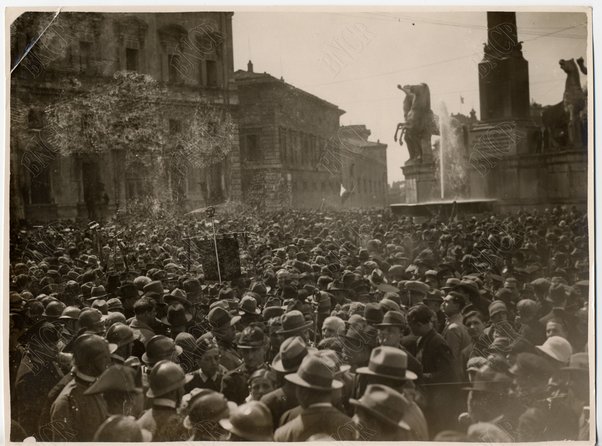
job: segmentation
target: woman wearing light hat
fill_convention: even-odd
[[[184,427],[190,431],[191,435],[188,441],[222,441],[226,439],[227,433],[219,423],[220,420],[229,418],[231,412],[237,407],[235,403],[226,400],[223,394],[210,389],[204,389],[196,388],[183,397],[180,407],[180,411],[185,417],[183,423]]]

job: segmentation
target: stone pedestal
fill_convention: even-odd
[[[468,175],[471,197],[497,199],[499,208],[506,210],[539,207],[549,207],[559,205],[573,205],[583,208],[587,207],[587,171],[588,159],[587,152],[583,150],[569,150],[553,153],[539,153],[516,154],[485,163],[472,163]]]
[[[440,196],[440,187],[435,176],[436,170],[435,162],[427,162],[419,163],[408,161],[402,169],[406,182],[406,203],[418,203],[437,200]]]

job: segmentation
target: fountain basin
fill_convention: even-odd
[[[418,217],[432,217],[437,215],[449,218],[454,213],[458,215],[469,215],[493,212],[498,199],[457,199],[455,200],[450,200],[430,201],[411,204],[407,203],[391,204],[390,207],[394,215]]]

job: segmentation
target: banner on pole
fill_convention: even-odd
[[[205,280],[218,281],[221,273],[221,280],[226,281],[233,280],[241,276],[241,267],[239,253],[239,243],[236,237],[216,238],[217,248],[217,256],[219,259],[219,274],[218,271],[218,265],[216,255],[216,248],[213,238],[194,239],[194,241],[197,247],[201,263],[203,268]]]

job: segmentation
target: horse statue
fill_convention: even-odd
[[[550,149],[570,145],[574,147],[582,147],[584,141],[582,132],[583,122],[583,111],[586,107],[586,96],[581,86],[579,69],[574,59],[566,60],[562,59],[559,62],[560,67],[567,75],[563,97],[562,101],[554,105],[544,107],[542,111],[542,121],[544,137],[544,148]],[[579,65],[583,65],[582,60]],[[585,69],[584,65],[581,69]]]
[[[398,141],[398,135],[400,131],[399,140],[400,145],[403,145],[402,137],[407,145],[410,158],[409,162],[422,162],[427,150],[431,150],[430,138],[434,134],[438,134],[438,128],[436,124],[435,117],[431,109],[430,98],[430,91],[427,84],[423,83],[415,85],[396,86],[406,94],[403,104],[403,110],[405,123],[398,123],[393,140]]]

